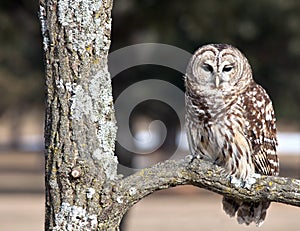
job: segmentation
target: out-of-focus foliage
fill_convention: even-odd
[[[0,5],[0,109],[1,107],[0,113],[8,109],[18,109],[30,106],[37,106],[42,105],[44,101],[43,85],[43,63],[42,48],[40,34],[40,28],[37,11],[39,2],[31,0],[19,0],[13,1],[5,0],[1,0]]]
[[[226,1],[214,0],[207,1],[201,0],[184,1],[180,0],[167,1],[151,0],[117,0],[114,5],[113,14],[113,23],[112,46],[113,50],[136,43],[151,42],[165,43],[179,47],[192,52],[202,45],[209,43],[229,43],[239,48],[247,57],[251,63],[256,81],[266,88],[274,103],[277,116],[282,120],[299,120],[300,110],[300,1],[294,0],[255,0],[251,1],[231,0]],[[145,78],[138,71],[137,74],[130,73],[130,78]],[[182,84],[182,79],[178,78],[178,85]],[[164,77],[169,80],[173,77]]]
[[[255,0],[251,1],[231,0],[226,1],[216,0],[205,1],[201,0],[184,1],[180,0],[165,1],[153,0],[115,0],[113,13],[112,50],[138,43],[151,42],[164,43],[176,46],[192,52],[200,46],[207,43],[229,43],[238,47],[245,53],[253,67],[255,79],[267,89],[274,102],[277,115],[280,119],[295,120],[299,118],[300,108],[300,0]],[[7,108],[19,107],[27,104],[43,105],[43,65],[42,46],[38,16],[38,0],[1,0],[0,7],[0,112]],[[165,74],[162,70],[154,69],[154,73],[158,79],[162,77],[157,74],[163,73],[165,79],[171,80],[183,88],[182,78],[173,78],[174,71],[167,70]],[[146,67],[129,74],[131,82],[143,78],[154,78]]]

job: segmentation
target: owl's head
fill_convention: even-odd
[[[201,91],[220,92],[220,93],[243,88],[249,84],[252,79],[252,72],[248,61],[244,55],[236,48],[230,45],[224,44],[209,44],[201,47],[195,52],[188,65],[186,75],[186,83],[187,87],[193,86],[194,90],[201,92]]]

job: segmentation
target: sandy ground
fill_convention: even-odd
[[[0,230],[3,231],[39,231],[43,230],[44,210],[44,195],[40,194],[34,194],[30,195],[26,194],[0,194]]]
[[[144,199],[134,206],[130,211],[127,217],[125,231],[151,231],[155,230],[166,231],[178,231],[185,230],[189,231],[208,230],[221,230],[228,231],[242,230],[279,231],[285,230],[294,231],[299,230],[300,224],[300,208],[273,203],[268,212],[266,221],[262,227],[258,228],[252,225],[248,227],[244,226],[238,225],[235,219],[231,219],[225,215],[221,208],[221,197],[212,193],[190,193],[186,194],[170,193],[157,194]],[[28,195],[19,194],[13,195],[2,194],[0,197],[0,231],[36,231],[43,230],[44,208],[44,199],[42,194]]]
[[[275,231],[290,230],[299,230],[300,224],[300,208],[297,208],[273,203],[268,212],[266,221],[260,229],[253,225],[247,227],[247,226],[237,224],[236,220],[227,216],[221,208],[221,196],[211,193],[201,194],[192,195],[168,196],[168,195],[152,197],[147,198],[134,206],[129,214],[129,218],[127,222],[127,227],[129,231],[148,230],[169,230],[175,231],[186,230],[190,231],[207,230],[221,230],[225,231],[246,230]]]

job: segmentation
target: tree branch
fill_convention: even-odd
[[[113,203],[105,208],[100,218],[104,225],[109,223],[112,218],[110,214],[114,214],[115,223],[131,207],[140,200],[155,191],[181,185],[192,185],[212,191],[227,197],[247,201],[258,201],[265,200],[287,204],[300,207],[300,180],[291,178],[270,176],[262,176],[249,188],[238,187],[230,183],[229,177],[225,173],[224,169],[207,161],[196,159],[191,161],[187,158],[180,160],[168,160],[157,164],[151,167],[143,169],[134,174],[115,182],[114,189],[115,194],[113,199],[118,203]]]
[[[141,199],[155,191],[172,187],[179,185],[192,185],[212,191],[227,197],[233,198],[246,201],[254,201],[267,200],[296,206],[300,206],[300,180],[291,178],[270,176],[261,176],[249,189],[236,186],[230,183],[229,179],[224,173],[224,169],[204,160],[196,159],[192,161],[185,159],[183,160],[169,160],[157,164],[151,167],[142,170],[128,177],[121,180],[118,184],[116,191],[118,195],[116,199],[120,206],[113,205],[108,211],[115,210],[115,215],[119,213],[124,214],[127,210]]]

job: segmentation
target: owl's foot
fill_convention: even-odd
[[[183,158],[190,163],[194,160],[194,156],[190,154],[188,155],[187,155]]]
[[[245,185],[245,181],[244,181],[240,178],[238,178],[234,176],[229,176],[230,182],[232,184],[236,187],[243,187]]]
[[[261,175],[257,173],[255,173],[251,175],[246,179],[245,183],[246,181],[244,188],[250,189],[252,185],[256,183],[257,179],[261,178]]]
[[[190,162],[188,163],[192,163],[195,159],[202,159],[202,157],[198,154],[195,153],[193,154],[188,155],[184,158]]]
[[[234,175],[229,177],[230,179],[230,183],[234,185],[236,187],[240,187],[248,189],[250,189],[253,184],[257,182],[255,181],[261,177],[261,175],[260,174],[254,173],[255,174],[251,174],[248,178],[245,179],[247,180],[244,180],[240,178],[238,178],[235,176]]]

